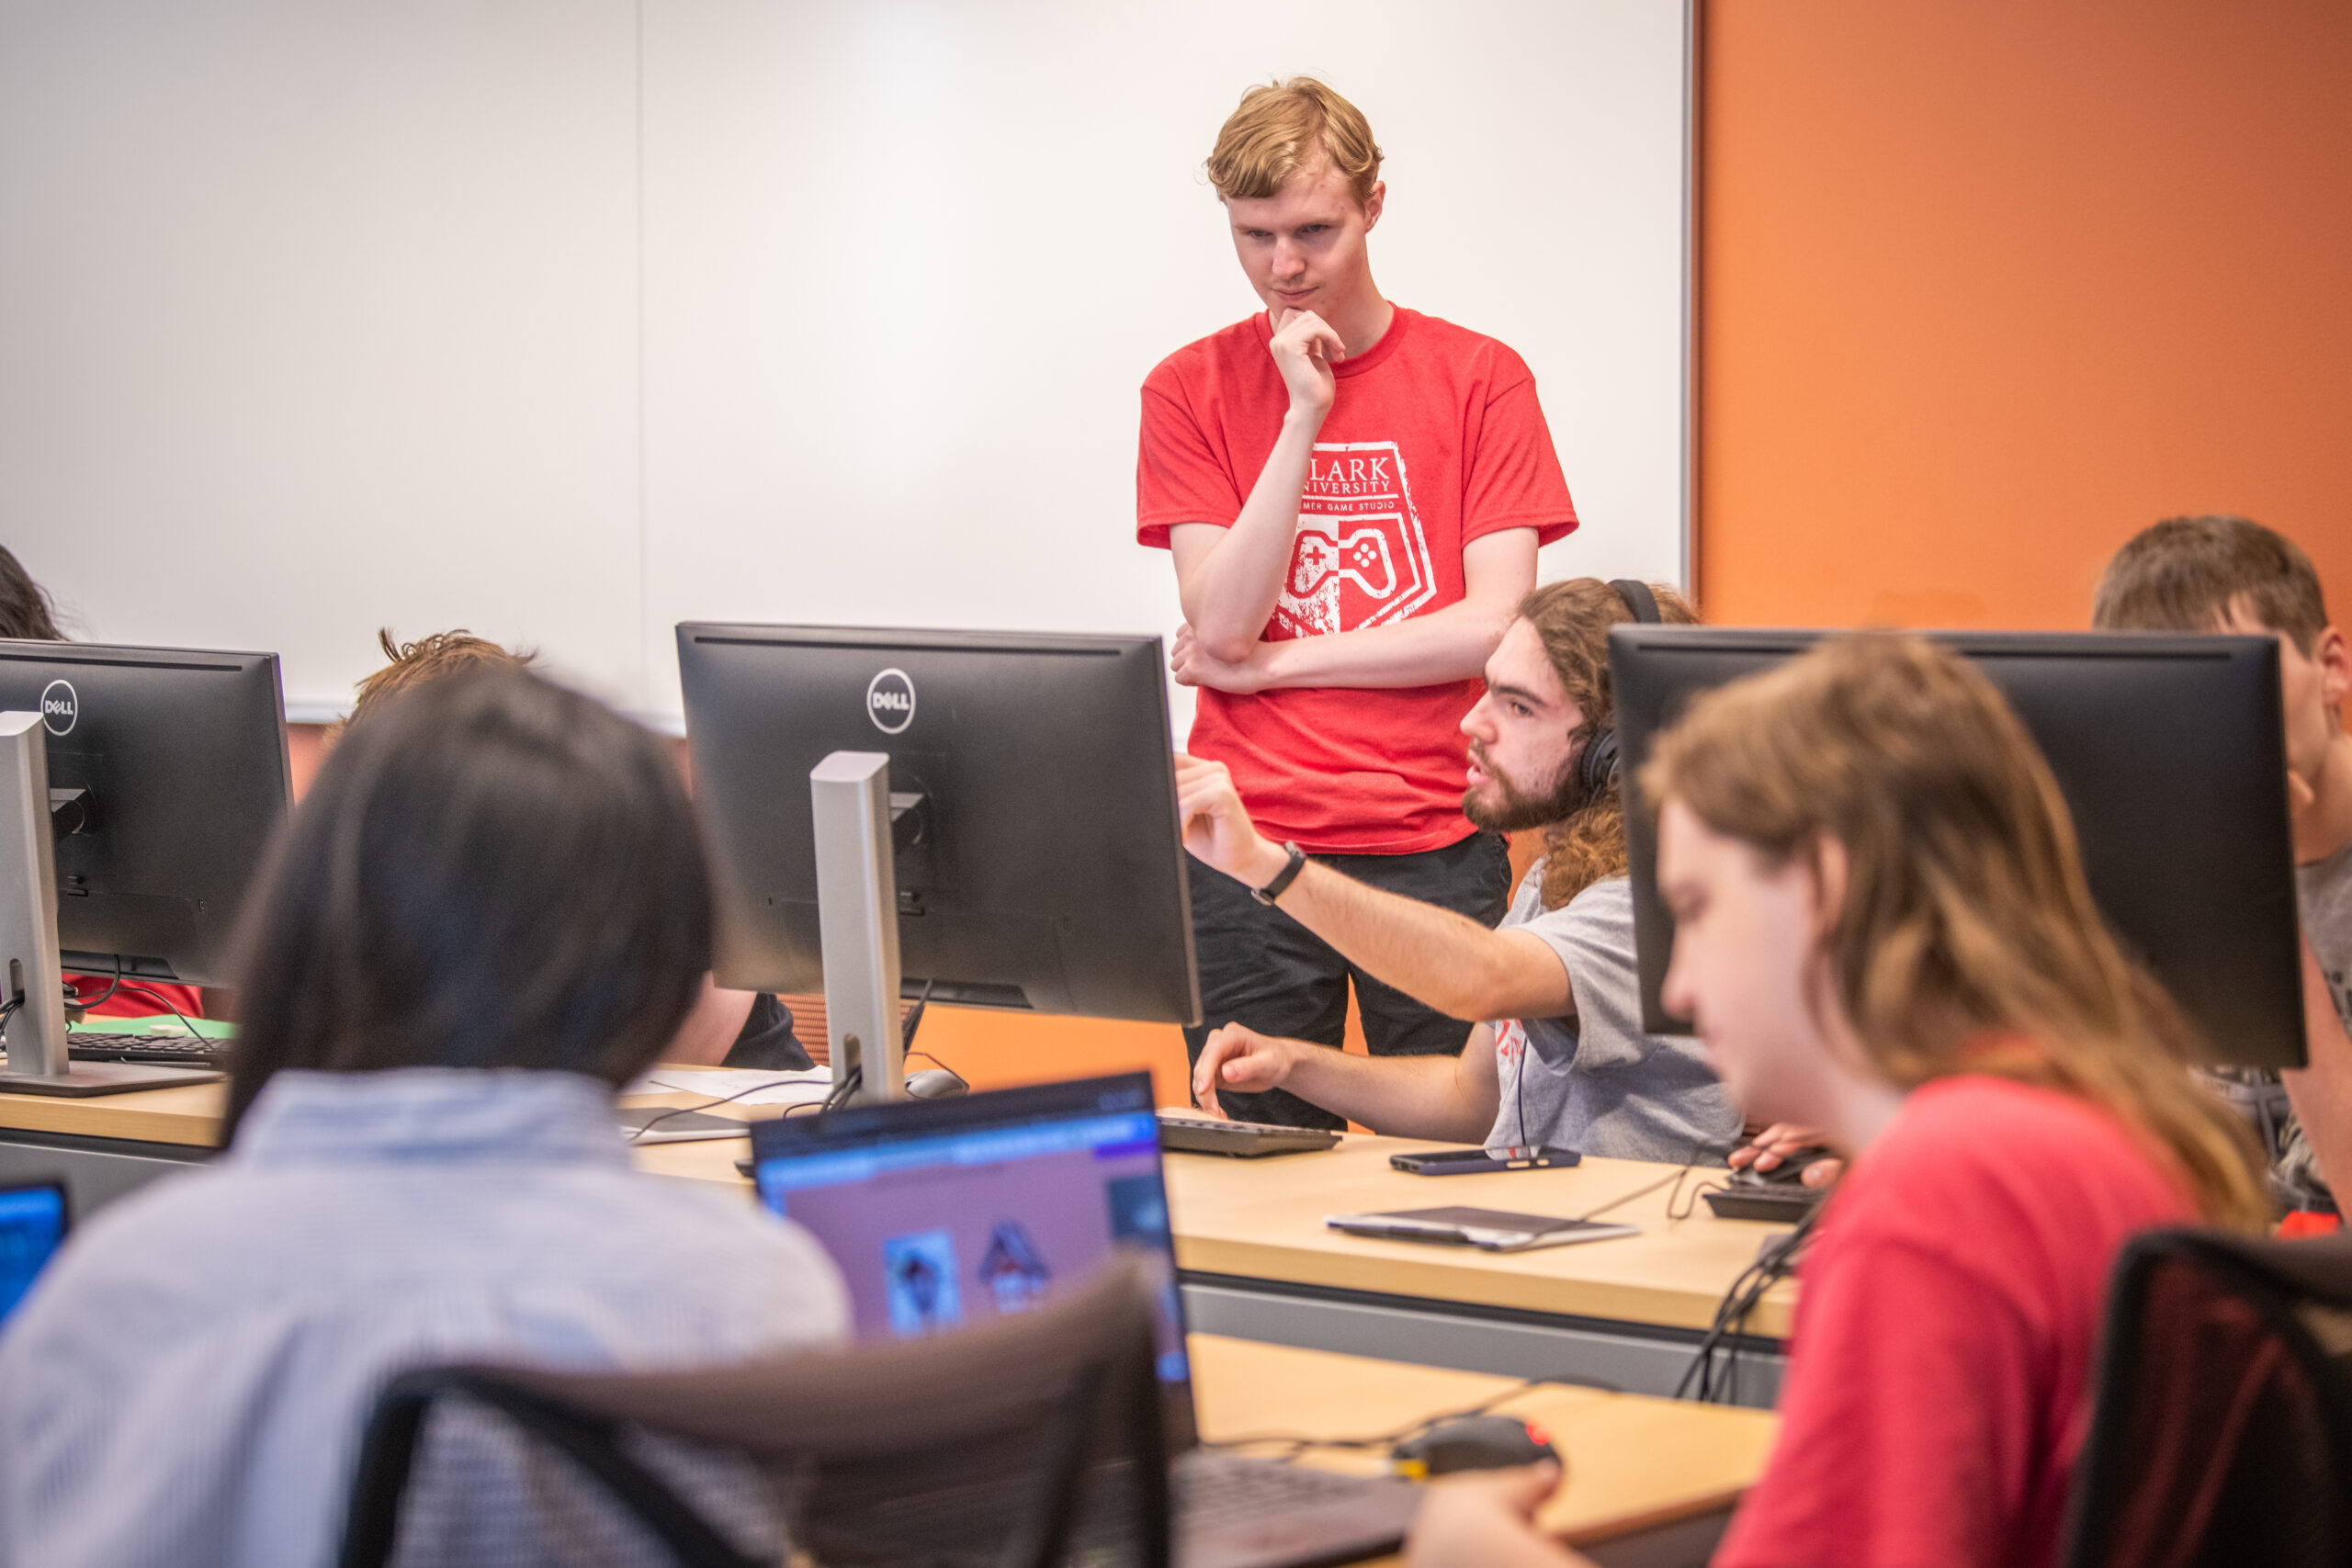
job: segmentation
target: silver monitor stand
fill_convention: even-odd
[[[16,1002],[6,1024],[6,1066],[0,1069],[0,1092],[82,1097],[209,1081],[222,1077],[213,1071],[121,1063],[74,1063],[69,1060],[54,872],[54,852],[43,717],[38,713],[0,712],[0,964],[5,964],[5,999]]]
[[[854,1068],[862,1080],[854,1102],[871,1103],[904,1098],[904,1047],[900,1018],[901,976],[892,811],[887,754],[844,750],[829,753],[810,773],[820,937],[831,1070],[837,1089]]]

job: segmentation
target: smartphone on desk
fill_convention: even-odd
[[[1540,1168],[1565,1168],[1579,1164],[1583,1156],[1577,1150],[1549,1146],[1504,1146],[1488,1148],[1462,1148],[1395,1155],[1389,1159],[1393,1168],[1417,1175],[1438,1176]]]

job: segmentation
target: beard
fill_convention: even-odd
[[[1497,768],[1474,741],[1469,750],[1471,758],[1489,776],[1487,784],[1464,792],[1462,809],[1467,818],[1483,830],[1511,832],[1549,827],[1572,816],[1584,803],[1573,753],[1563,761],[1555,776],[1540,788],[1526,789]]]

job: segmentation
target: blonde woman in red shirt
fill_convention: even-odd
[[[1660,809],[1660,890],[1679,922],[1667,1002],[1694,1021],[1713,1062],[1750,1119],[1805,1123],[1855,1156],[1805,1259],[1775,1453],[1718,1547],[1717,1565],[2053,1565],[2060,1554],[2067,1484],[2088,1416],[2087,1392],[2108,1271],[2125,1239],[2149,1227],[2199,1222],[2257,1228],[2269,1212],[2251,1142],[2228,1111],[2196,1089],[2182,1064],[2181,1024],[2113,943],[2089,898],[2065,805],[2026,730],[1989,683],[1958,657],[1915,637],[1873,634],[1836,639],[1780,669],[1712,693],[1665,739],[1641,778]],[[1432,1488],[1409,1550],[1416,1568],[1510,1568],[1572,1560],[1531,1522],[1558,1475],[1540,1468]]]

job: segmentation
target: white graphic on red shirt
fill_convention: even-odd
[[[1301,502],[1291,566],[1266,634],[1270,640],[1327,635],[1400,621],[1424,606],[1438,591],[1425,533],[1412,502],[1400,451],[1394,441],[1315,445]]]

